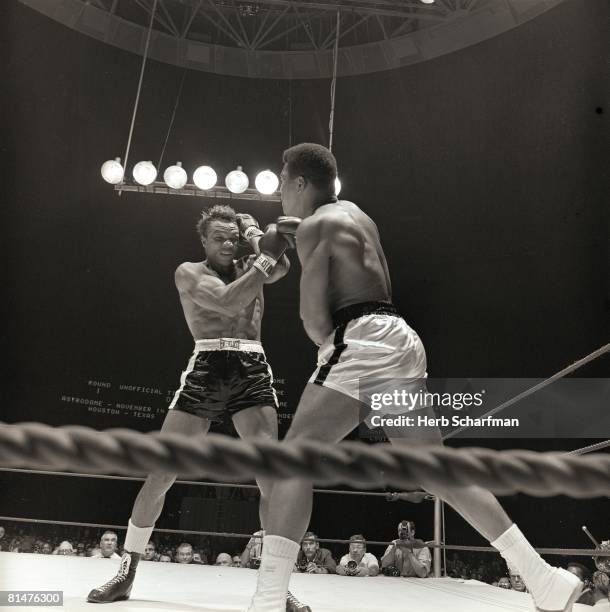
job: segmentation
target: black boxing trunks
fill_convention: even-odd
[[[267,362],[261,343],[257,341],[228,338],[196,340],[194,352],[182,374],[180,387],[176,392],[169,408],[183,411],[216,422],[222,422],[240,411],[250,407],[268,405],[278,407],[277,399],[273,384],[273,374]]]

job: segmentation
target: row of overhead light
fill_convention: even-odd
[[[179,190],[186,186],[188,179],[187,173],[179,160],[175,165],[170,166],[163,172],[163,179],[166,185],[172,189]],[[132,172],[133,179],[139,184],[145,186],[152,184],[157,178],[157,169],[151,161],[140,161],[134,165]],[[204,191],[212,189],[216,186],[218,178],[214,169],[208,166],[200,166],[194,171],[192,179],[196,187]],[[279,180],[276,174],[268,169],[258,173],[255,179],[255,186],[259,193],[270,196],[278,190]],[[225,178],[225,186],[232,193],[239,194],[245,192],[250,184],[248,176],[242,171],[242,167],[238,166],[236,170],[229,172]],[[119,158],[105,162],[101,167],[101,173],[104,180],[115,185],[122,183],[124,179],[124,169]],[[341,188],[341,184],[338,177],[335,181],[335,192],[337,196]]]

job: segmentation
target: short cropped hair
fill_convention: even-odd
[[[236,214],[233,208],[227,205],[214,205],[213,207],[202,211],[201,216],[196,226],[197,231],[201,238],[206,238],[208,229],[210,223],[215,220],[228,222],[231,223],[236,223]]]
[[[335,157],[330,150],[321,145],[313,143],[302,143],[289,148],[283,152],[283,161],[287,166],[287,170],[290,177],[294,178],[298,176],[302,176],[309,180],[315,188],[329,193],[334,195],[334,182],[337,176],[337,165]]]

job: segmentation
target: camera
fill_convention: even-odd
[[[389,566],[382,569],[382,571],[383,575],[393,577],[399,577],[400,575],[400,571],[397,567],[393,566]]]
[[[304,572],[306,571],[309,564],[309,562],[305,559],[297,564],[297,569],[298,567],[299,572]]]
[[[261,563],[261,559],[259,558],[251,558],[249,562],[249,565],[250,569],[255,569],[255,570],[259,569]]]
[[[353,576],[357,574],[358,570],[358,566],[356,562],[352,560],[349,560],[347,564],[346,571],[346,575],[348,575]]]

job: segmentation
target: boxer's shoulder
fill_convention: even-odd
[[[175,275],[175,281],[178,288],[183,288],[200,283],[204,278],[216,279],[217,275],[202,262],[184,262],[176,268]]]

